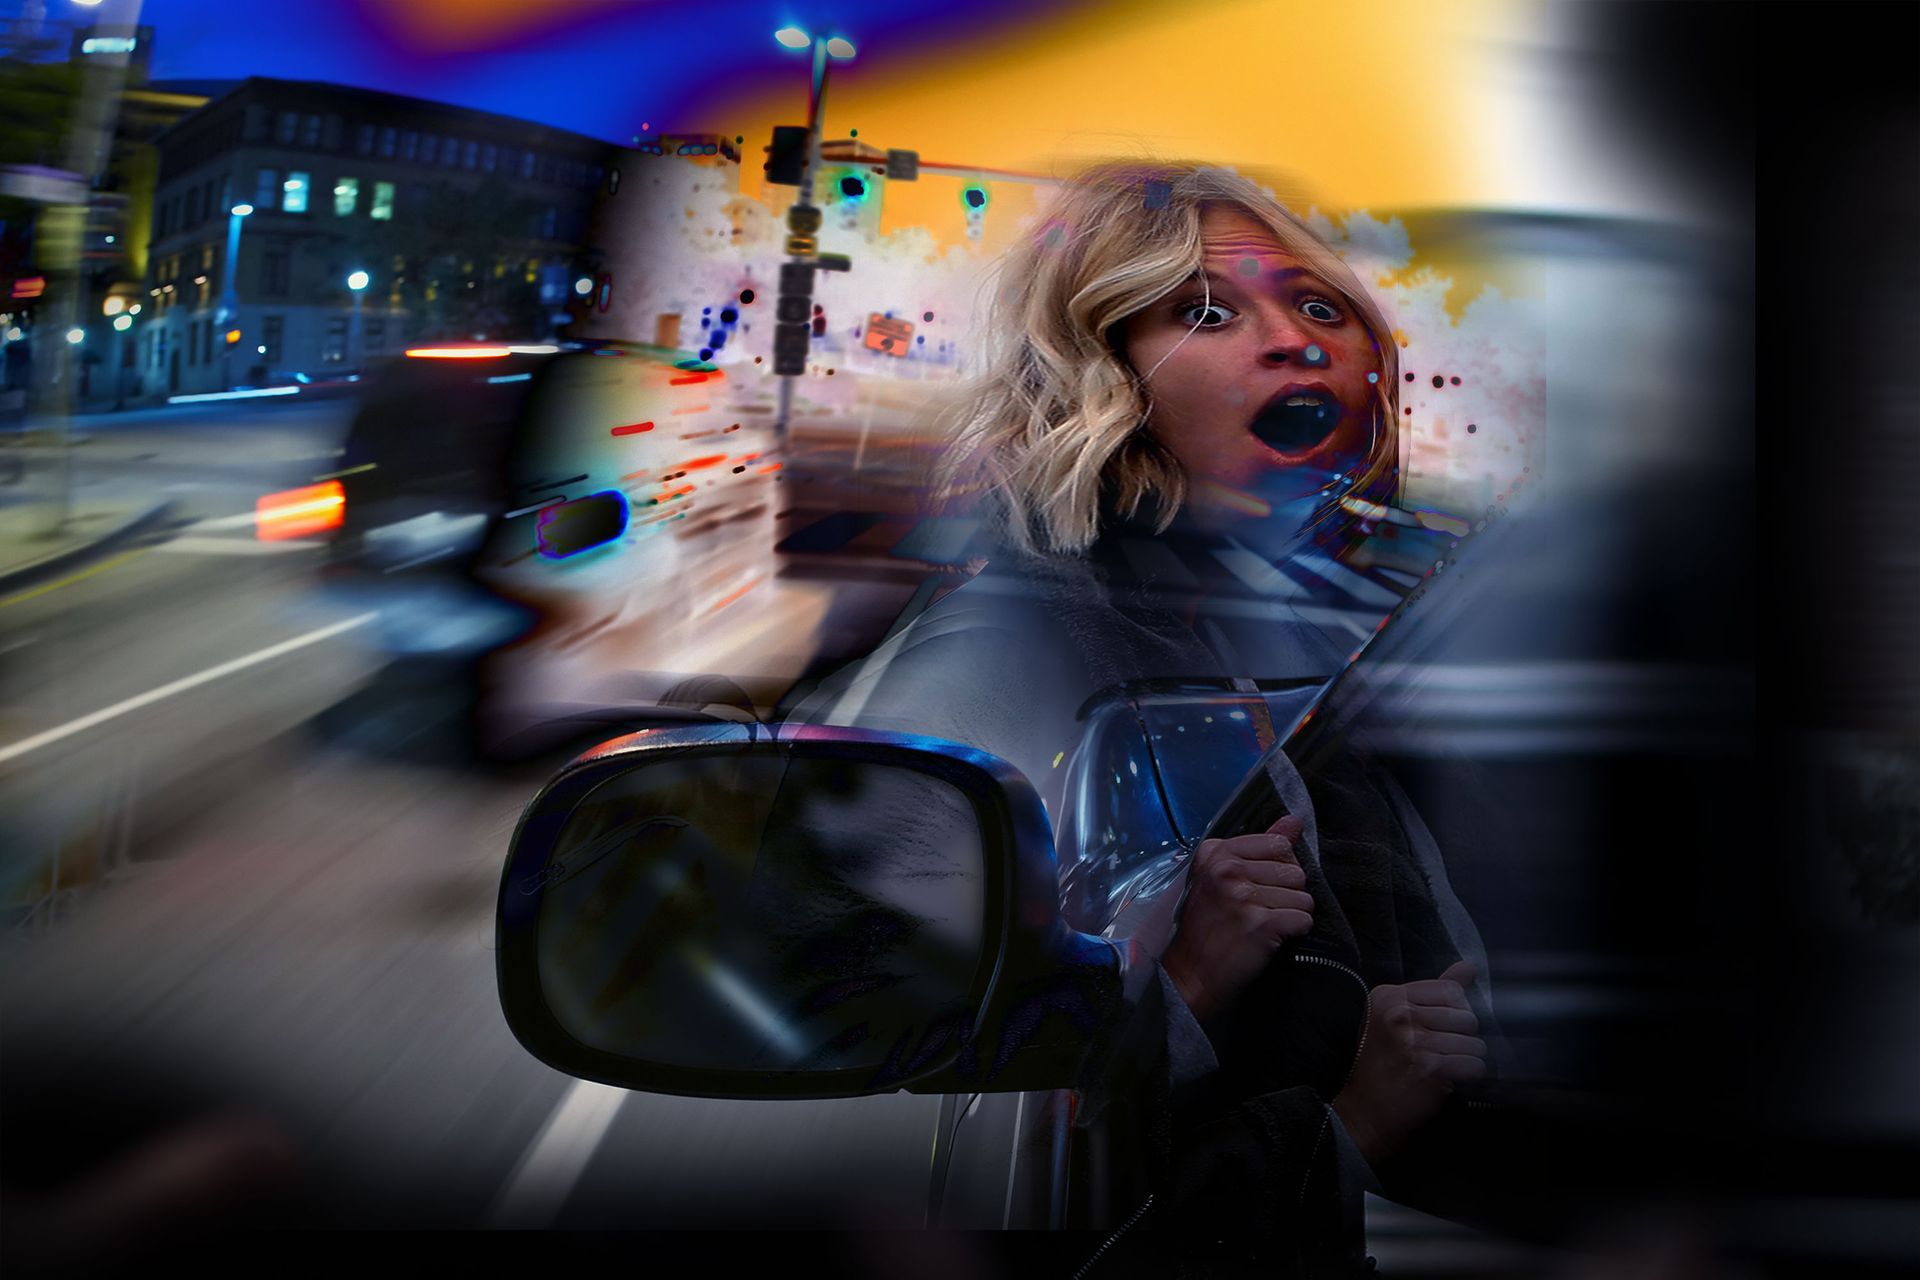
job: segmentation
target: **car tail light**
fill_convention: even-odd
[[[333,531],[341,527],[344,519],[345,495],[339,480],[329,481],[262,496],[256,503],[256,532],[258,540],[282,540],[302,538]]]

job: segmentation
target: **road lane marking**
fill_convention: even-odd
[[[551,1224],[611,1125],[628,1091],[592,1081],[576,1079],[516,1166],[487,1215],[487,1226],[510,1229],[539,1229]]]
[[[152,548],[136,548],[97,563],[85,569],[45,585],[18,593],[0,600],[0,608],[38,597],[59,588],[88,578],[145,553]]]
[[[302,635],[170,683],[31,737],[0,750],[1,765],[41,748],[177,694],[295,651],[374,621],[379,615],[375,612],[369,612]]]
[[[1017,1095],[1016,1111],[1013,1122],[1013,1131],[1006,1184],[1006,1192],[1003,1216],[1003,1229],[1011,1229],[1011,1212],[1022,1133],[1021,1127],[1024,1111],[1024,1101],[1026,1094],[1023,1092]]]
[[[282,540],[265,542],[252,539],[181,536],[157,545],[153,550],[169,553],[238,556],[253,556],[302,550],[323,546],[323,541],[311,539]]]
[[[210,531],[254,526],[257,516],[253,510],[229,516],[203,519],[181,527],[185,531]]]

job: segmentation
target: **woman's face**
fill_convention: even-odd
[[[1371,445],[1380,361],[1373,335],[1337,292],[1284,249],[1267,227],[1240,210],[1210,210],[1202,218],[1204,288],[1199,279],[1123,323],[1120,348],[1136,372],[1146,377],[1153,405],[1150,427],[1196,482],[1209,481],[1274,505],[1302,497],[1363,464]],[[1196,483],[1196,496],[1205,501],[1208,486]]]

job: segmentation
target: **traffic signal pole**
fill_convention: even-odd
[[[781,273],[774,359],[775,374],[780,380],[774,435],[776,442],[783,445],[788,434],[793,398],[793,378],[804,374],[810,342],[812,285],[817,255],[817,232],[821,219],[811,195],[820,160],[820,126],[829,75],[826,41],[816,38],[813,42],[805,152],[795,200],[787,215],[788,235],[786,245],[788,260]]]

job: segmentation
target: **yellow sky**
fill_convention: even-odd
[[[929,160],[1048,172],[1071,171],[1076,161],[1141,151],[1211,160],[1264,174],[1283,196],[1302,196],[1326,209],[1485,204],[1495,184],[1483,135],[1486,46],[1480,35],[1513,27],[1525,6],[1512,0],[1198,0],[1185,5],[1102,0],[1075,12],[905,64],[888,65],[877,48],[830,84],[824,136],[844,137],[851,128],[874,146],[911,148]],[[724,103],[722,128],[747,136],[743,186],[758,190],[761,150],[773,124],[804,121],[805,60],[795,59],[793,87]],[[946,242],[965,230],[956,180],[927,178],[916,186],[894,184],[887,197],[887,226],[925,225]],[[1022,193],[1000,186],[989,215],[1022,205]]]

